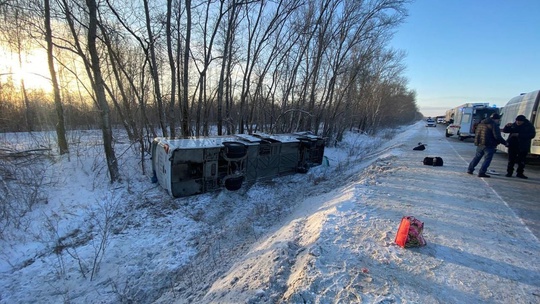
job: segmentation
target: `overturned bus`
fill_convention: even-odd
[[[310,167],[319,165],[323,162],[324,146],[324,139],[307,132],[271,135],[265,134],[241,134],[225,136],[173,139],[161,137],[155,138],[151,146],[152,158],[153,182],[158,182],[172,197],[183,197],[207,192],[224,188],[230,191],[239,190],[244,183],[253,183],[260,180],[268,180],[278,176],[296,173],[306,173]]]

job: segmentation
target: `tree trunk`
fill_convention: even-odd
[[[170,74],[171,79],[170,82],[171,85],[170,100],[168,107],[168,119],[170,134],[171,137],[176,137],[176,126],[175,104],[176,92],[176,64],[174,58],[172,43],[173,36],[172,35],[172,0],[167,0],[167,6],[166,29],[167,53],[169,62]]]
[[[183,82],[183,87],[182,124],[182,133],[184,137],[190,136],[189,119],[189,87],[189,64],[190,50],[191,28],[192,21],[191,18],[191,0],[185,0],[186,19],[186,37],[184,53]]]
[[[103,142],[111,183],[118,181],[120,179],[118,165],[113,146],[113,141],[109,107],[106,98],[103,80],[100,65],[99,56],[96,44],[97,36],[97,6],[95,0],[86,0],[89,15],[88,34],[88,49],[91,59],[91,69],[93,76],[93,89],[96,96],[96,101],[100,111],[101,125],[103,138]]]
[[[159,121],[162,131],[163,136],[167,137],[168,133],[166,119],[164,112],[164,108],[162,99],[160,86],[159,75],[157,64],[155,46],[155,41],[152,29],[150,17],[150,13],[148,5],[148,0],[144,0],[144,7],[146,20],[146,24],[149,43],[150,61],[150,69],[153,82],[154,86],[154,92],[155,98],[158,108],[158,113]]]
[[[50,0],[44,0],[45,10],[45,23],[46,35],[45,35],[47,46],[47,53],[48,65],[53,88],[54,100],[55,107],[58,120],[56,126],[56,131],[58,142],[59,151],[60,155],[68,153],[69,151],[66,135],[63,106],[61,100],[60,89],[54,65],[52,35],[50,15]]]
[[[223,125],[224,121],[223,114],[223,106],[225,102],[225,120],[228,121],[229,115],[228,99],[227,91],[227,85],[230,73],[230,63],[232,60],[232,53],[231,53],[233,37],[236,30],[237,18],[236,10],[237,6],[234,1],[228,9],[229,15],[225,39],[223,43],[223,56],[218,84],[217,101],[217,127],[218,135],[223,135]]]

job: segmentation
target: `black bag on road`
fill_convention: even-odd
[[[434,166],[443,166],[443,159],[440,157],[425,157],[423,161],[424,166],[425,165]]]

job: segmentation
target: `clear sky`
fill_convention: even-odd
[[[488,102],[502,108],[513,96],[540,89],[540,0],[417,0],[408,6],[409,14],[404,24],[399,27],[392,42],[392,47],[406,51],[407,55],[405,62],[407,69],[405,73],[409,81],[409,88],[417,91],[417,103],[422,113],[426,116],[444,115],[445,110],[469,102]]]

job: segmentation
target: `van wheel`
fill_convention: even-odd
[[[247,149],[245,145],[239,142],[223,142],[223,144],[226,148],[225,149],[225,154],[227,158],[234,159],[243,158],[247,153]]]
[[[240,189],[244,180],[244,176],[237,176],[239,177],[234,177],[226,179],[225,182],[225,188],[230,191],[235,191]]]
[[[450,137],[452,135],[448,133],[448,130],[445,131],[445,136],[448,137]]]

